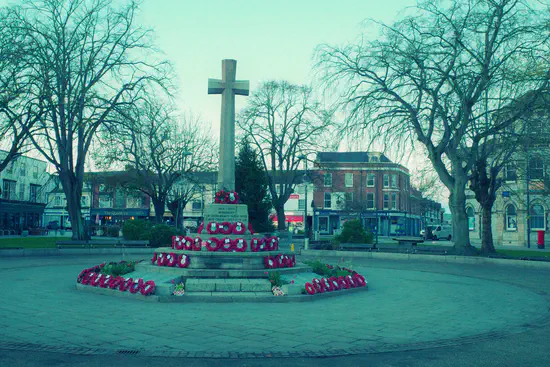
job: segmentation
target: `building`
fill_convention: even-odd
[[[53,188],[46,193],[47,200],[46,201],[46,207],[43,216],[43,222],[45,226],[56,223],[59,228],[71,229],[71,224],[69,214],[67,210],[67,200],[58,177],[57,175],[52,175],[51,179]],[[81,209],[82,217],[86,220],[90,220],[91,191],[89,185],[85,182],[83,186],[83,190],[81,198]]]
[[[420,217],[420,230],[424,229],[428,226],[435,226],[443,224],[444,222],[451,223],[451,219],[449,216],[447,221],[444,220],[444,215],[445,211],[441,204],[433,200],[424,197],[421,192],[413,187],[411,187],[410,190],[411,214],[412,213]]]
[[[24,230],[43,227],[42,217],[46,204],[46,196],[44,191],[47,189],[50,176],[47,172],[47,162],[38,159],[26,156],[20,156],[9,164],[4,171],[0,172],[0,229],[11,231],[15,234],[19,234]],[[0,150],[0,156],[6,156],[8,152]]]
[[[314,181],[314,206],[313,229],[321,235],[329,235],[339,233],[344,223],[351,219],[359,219],[366,229],[384,236],[399,235],[419,235],[421,219],[420,215],[411,211],[410,173],[408,169],[399,164],[393,162],[382,153],[370,152],[319,152],[315,161],[316,177]]]

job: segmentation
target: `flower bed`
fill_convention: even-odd
[[[107,265],[104,263],[87,269],[82,270],[77,278],[77,283],[104,288],[117,289],[122,292],[128,291],[134,294],[139,292],[145,296],[154,294],[155,290],[155,282],[152,280],[145,281],[139,277],[139,279],[127,278],[120,276],[116,276],[104,273],[103,270]],[[124,261],[119,262],[121,263],[110,263],[109,266],[118,265],[122,265],[131,264]],[[133,262],[134,265],[138,262]]]
[[[367,286],[367,282],[364,276],[346,267],[342,267],[338,266],[334,267],[325,263],[325,267],[321,268],[324,274],[336,274],[319,278],[313,278],[311,282],[305,282],[305,292],[310,295],[319,294],[327,292],[339,291],[340,290]]]

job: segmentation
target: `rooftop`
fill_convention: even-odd
[[[317,162],[322,163],[334,162],[343,163],[380,163],[378,162],[387,163],[394,163],[382,153],[376,152],[318,152],[317,155]]]

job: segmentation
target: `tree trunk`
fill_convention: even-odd
[[[492,229],[492,215],[491,211],[492,205],[482,207],[482,240],[481,253],[485,254],[494,253],[496,252],[494,246],[493,242]]]
[[[278,224],[277,228],[279,231],[283,231],[286,230],[285,214],[284,207],[284,203],[283,205],[277,206],[276,209]]]
[[[72,240],[85,240],[90,238],[85,228],[81,210],[81,205],[82,183],[78,182],[72,173],[60,173],[60,179],[67,201],[67,209],[71,223],[72,233]]]
[[[165,202],[157,198],[152,197],[151,200],[152,200],[155,211],[155,220],[157,224],[162,224],[164,219],[163,220],[165,208]]]
[[[466,179],[461,177],[456,177],[454,186],[449,197],[449,203],[452,216],[453,229],[454,251],[456,254],[463,255],[472,255],[477,254],[477,250],[470,244],[469,237],[468,219],[466,213],[466,197],[465,193],[466,183]]]

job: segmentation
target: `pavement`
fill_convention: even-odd
[[[170,366],[181,365],[183,358],[187,366],[288,365],[337,366],[459,366],[463,365],[512,366],[544,366],[550,341],[549,304],[550,270],[517,268],[498,265],[477,265],[361,259],[353,260],[354,269],[365,275],[369,283],[369,291],[303,303],[266,304],[242,303],[218,304],[152,303],[78,292],[74,288],[74,280],[82,268],[108,260],[121,260],[115,257],[63,257],[52,258],[20,258],[0,259],[0,290],[2,294],[0,326],[0,366]],[[326,259],[333,264],[340,259]]]

